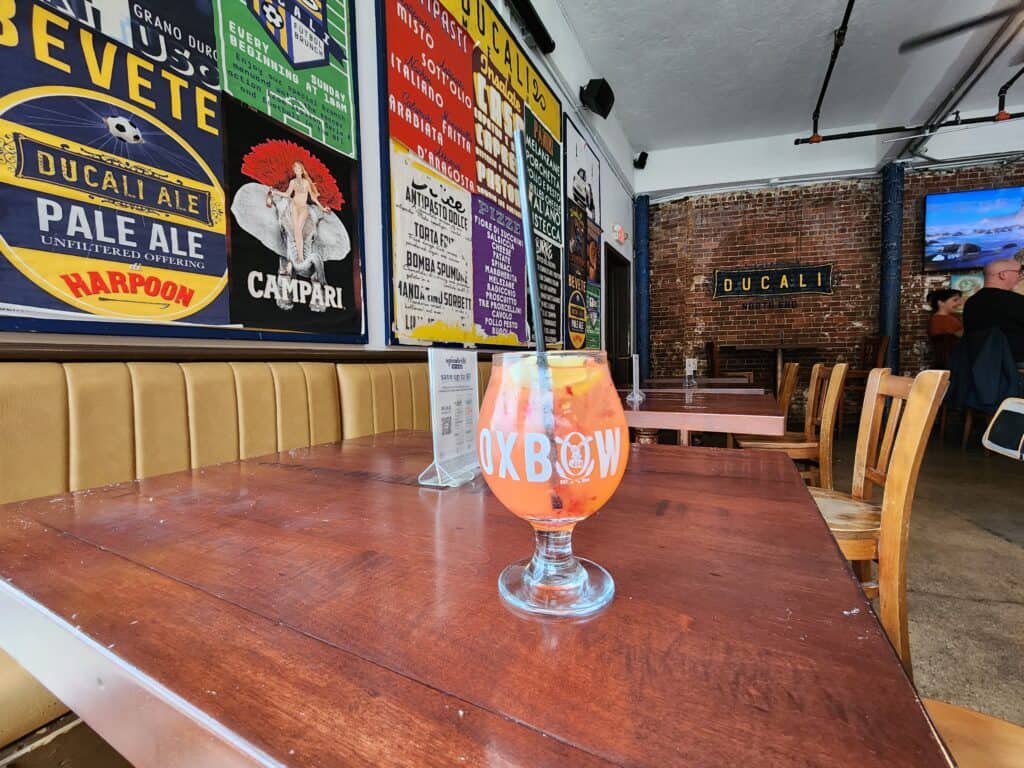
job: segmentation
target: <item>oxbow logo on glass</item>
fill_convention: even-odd
[[[576,430],[563,437],[554,437],[557,449],[553,467],[552,462],[551,440],[544,433],[528,432],[523,434],[483,428],[479,431],[478,450],[481,468],[485,474],[518,481],[524,479],[528,482],[548,482],[556,472],[562,484],[589,482],[595,470],[601,479],[614,475],[620,462],[622,441],[621,429],[601,429],[588,436]],[[520,467],[525,474],[525,478],[520,477]]]

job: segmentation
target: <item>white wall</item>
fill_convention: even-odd
[[[784,135],[690,147],[681,147],[650,152],[645,170],[636,170],[635,193],[663,197],[682,190],[697,190],[768,182],[775,179],[782,181],[809,177],[870,172],[877,166],[876,140],[872,137],[796,146],[793,140],[807,133]],[[852,126],[835,130],[834,133],[869,129],[875,126]]]

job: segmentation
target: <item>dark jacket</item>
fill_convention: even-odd
[[[998,327],[967,335],[954,348],[949,360],[950,374],[950,386],[947,396],[948,402],[959,408],[966,407],[986,413],[994,413],[1005,398],[1024,396],[1024,380],[1019,373],[1006,336]]]

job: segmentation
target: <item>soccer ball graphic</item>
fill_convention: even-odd
[[[270,2],[265,2],[262,8],[263,14],[265,19],[269,25],[278,30],[282,28],[284,24],[284,19],[276,6]]]
[[[143,142],[143,138],[141,133],[137,127],[127,118],[122,116],[110,116],[103,119],[111,135],[123,142],[130,144],[138,144]]]

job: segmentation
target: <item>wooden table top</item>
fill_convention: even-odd
[[[721,386],[743,388],[756,388],[754,384],[748,381],[746,377],[730,376],[713,377],[701,376],[696,378],[697,387],[716,387]],[[643,388],[680,387],[685,383],[685,377],[655,377],[644,380]]]
[[[633,428],[756,434],[770,436],[782,436],[785,432],[785,419],[774,397],[767,394],[745,394],[713,392],[696,392],[691,394],[662,393],[658,390],[645,391],[645,401],[637,408],[624,404],[627,422]]]
[[[445,491],[420,488],[414,479],[431,458],[428,434],[404,432],[354,440],[0,507],[0,643],[137,766],[257,765],[774,766],[948,766],[915,692],[790,460],[770,452],[633,446],[626,478],[608,506],[576,531],[576,550],[607,567],[617,581],[616,597],[607,610],[584,623],[526,620],[502,604],[495,584],[501,568],[533,550],[528,525],[504,511],[482,483]]]
[[[706,386],[687,387],[658,384],[660,385],[641,388],[646,393],[650,391],[660,395],[681,395],[697,393],[716,393],[725,394],[758,395],[765,394],[765,388],[747,384],[739,385],[718,385],[714,384]],[[619,388],[619,393],[629,393],[631,388]]]
[[[732,349],[742,351],[766,351],[789,350],[810,350],[821,349],[823,346],[822,342],[814,341],[808,341],[786,340],[782,340],[770,341],[766,342],[734,343],[720,345],[720,349]]]

